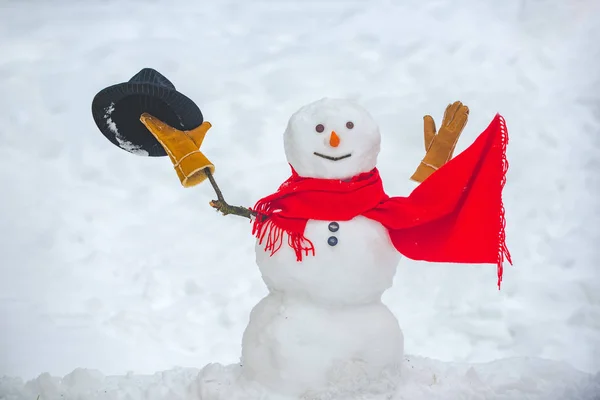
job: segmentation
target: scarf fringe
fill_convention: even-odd
[[[502,191],[506,183],[509,164],[506,152],[509,139],[505,121],[503,117],[499,115],[499,119],[501,138],[501,151],[502,177],[500,183],[500,207],[499,218],[500,222],[499,235],[499,244],[497,268],[498,283],[498,289],[500,290],[503,274],[503,264],[506,259],[512,266],[512,259],[506,243],[506,232],[505,230],[506,226],[505,209],[502,198]]]
[[[294,249],[296,256],[298,262],[302,261],[303,253],[304,252],[306,256],[309,256],[311,252],[313,257],[315,254],[315,249],[313,243],[308,239],[301,234],[294,234],[290,232],[287,232],[288,236],[288,245]]]
[[[271,257],[282,247],[284,234],[288,235],[288,244],[294,251],[298,262],[302,261],[303,253],[308,256],[312,253],[313,257],[315,254],[314,244],[302,234],[286,230],[276,225],[271,218],[274,213],[266,203],[258,203],[253,210],[256,212],[256,218],[253,225],[252,234],[258,238],[259,245],[262,245],[266,237],[266,241],[264,250],[270,252]]]

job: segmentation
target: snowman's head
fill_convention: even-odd
[[[327,179],[348,179],[358,174],[372,170],[376,165],[381,139],[378,125],[367,111],[356,103],[348,100],[324,98],[303,107],[291,116],[286,130],[284,134],[284,143],[285,151],[288,162],[300,176]]]

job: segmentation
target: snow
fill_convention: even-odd
[[[320,390],[329,384],[343,388],[348,381],[362,380],[372,381],[386,371],[398,369],[403,355],[403,335],[394,316],[384,304],[375,301],[361,305],[333,307],[301,297],[290,295],[283,292],[273,292],[263,299],[252,311],[248,327],[244,333],[242,344],[243,379],[257,382],[278,393],[298,396],[309,390]],[[390,378],[389,384],[393,386],[396,382]]]
[[[142,156],[147,156],[150,154],[141,148],[141,146],[138,146],[125,139],[118,129],[115,123],[112,119],[111,116],[114,111],[114,103],[111,103],[110,106],[105,109],[106,115],[105,113],[104,117],[107,123],[108,127],[115,135],[115,137],[120,147],[134,154]]]
[[[404,400],[415,399],[430,400],[453,399],[536,400],[594,400],[600,398],[600,373],[593,377],[574,370],[569,366],[556,361],[522,358],[507,359],[481,364],[445,363],[421,357],[406,357],[401,371],[391,372],[379,381],[369,382],[360,381],[350,382],[343,386],[332,387],[318,393],[307,393],[301,400]],[[273,400],[292,400],[293,398],[281,395],[275,395],[256,384],[247,381],[240,385],[224,384],[220,382],[237,382],[241,370],[240,366],[234,364],[226,366],[211,364],[201,368],[179,368],[143,375],[106,376],[97,370],[78,368],[62,378],[44,374],[27,382],[17,378],[0,378],[0,393],[4,394],[3,400],[28,400],[37,398],[48,400],[78,399],[131,400],[149,399],[154,400],[245,400],[250,399]],[[393,378],[401,372],[399,386],[394,390],[388,390],[386,378]]]
[[[415,185],[409,178],[423,155],[422,115],[432,114],[438,123],[447,104],[458,99],[471,108],[470,118],[455,152],[463,150],[499,111],[506,119],[511,140],[508,150],[510,168],[505,193],[508,243],[515,266],[506,268],[501,292],[495,287],[495,268],[489,266],[430,264],[401,260],[393,287],[382,299],[398,319],[405,335],[405,352],[429,358],[434,371],[451,371],[444,385],[429,385],[432,375],[405,376],[415,398],[453,398],[443,393],[465,393],[464,398],[484,398],[485,389],[507,398],[591,398],[600,368],[600,271],[598,267],[600,168],[599,62],[600,6],[596,1],[525,0],[513,2],[387,0],[251,2],[136,1],[5,1],[0,7],[0,249],[0,321],[0,376],[4,375],[0,398],[13,391],[34,400],[41,389],[24,390],[18,379],[47,381],[47,374],[61,377],[79,368],[94,368],[130,389],[114,386],[110,395],[155,398],[195,381],[197,374],[173,368],[201,368],[210,363],[235,364],[250,310],[267,292],[254,261],[254,243],[247,220],[219,216],[207,204],[214,196],[209,185],[183,189],[166,158],[139,158],[115,148],[98,131],[89,112],[92,98],[102,88],[126,80],[146,65],[157,69],[198,104],[213,126],[202,147],[216,167],[215,176],[229,203],[247,205],[273,191],[289,174],[281,139],[288,119],[302,105],[325,96],[355,99],[369,111],[380,126],[382,138],[379,166],[387,193],[405,196]],[[468,377],[449,363],[472,364],[484,386],[468,390]],[[76,377],[85,391],[96,384],[94,378]],[[512,357],[535,357],[529,363]]]

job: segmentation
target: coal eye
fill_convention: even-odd
[[[315,129],[318,133],[322,133],[323,132],[325,128],[324,129],[324,125],[320,124],[316,125]]]
[[[350,121],[349,120],[346,124],[346,127],[349,129],[353,129],[354,125],[354,123]]]

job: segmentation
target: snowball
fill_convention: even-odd
[[[349,100],[324,98],[303,107],[291,116],[284,134],[284,144],[286,156],[288,161],[300,176],[330,179],[346,179],[363,172],[368,172],[376,166],[381,139],[378,125],[367,111],[359,105]],[[339,139],[339,144],[335,147],[329,142],[333,131]],[[323,126],[321,133],[317,129],[318,125]],[[342,158],[337,160],[333,160],[323,157]]]

